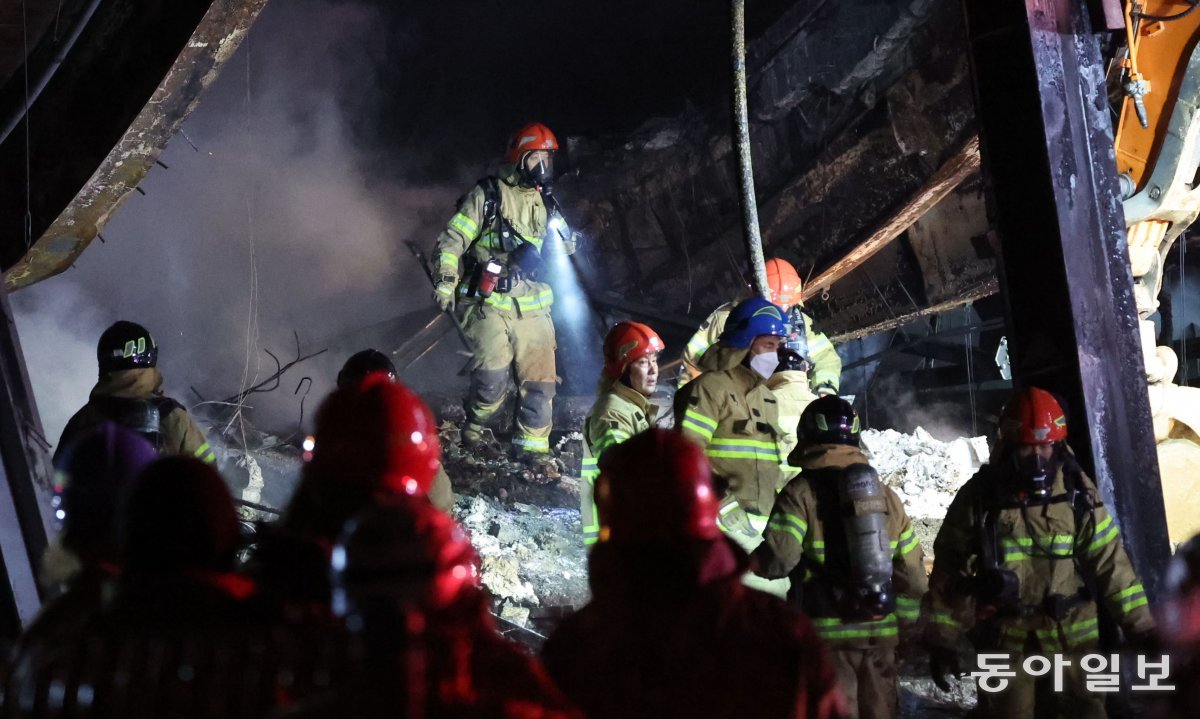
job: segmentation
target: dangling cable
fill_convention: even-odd
[[[22,0],[21,6],[22,16],[22,35],[24,59],[23,65],[24,121],[25,167],[25,212],[23,220],[23,237],[26,251],[32,246],[32,224],[31,201],[32,193],[31,170],[31,137],[29,112],[30,107],[29,61],[28,34],[26,0]]]

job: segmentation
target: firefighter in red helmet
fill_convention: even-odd
[[[658,407],[649,400],[658,385],[658,354],[666,347],[658,334],[647,325],[635,322],[621,322],[614,326],[607,335],[603,346],[605,363],[597,389],[598,398],[584,422],[584,452],[582,478],[588,483],[580,492],[584,544],[589,545],[596,543],[599,529],[593,498],[594,480],[599,473],[597,461],[605,450],[653,426],[657,420]]]
[[[959,674],[958,647],[968,632],[977,652],[1007,655],[1007,664],[1017,672],[1002,692],[979,690],[979,717],[1056,716],[1104,718],[1104,695],[1088,692],[1080,659],[1099,648],[1098,604],[1103,604],[1128,637],[1145,642],[1154,627],[1145,592],[1122,545],[1118,526],[1105,508],[1093,481],[1083,473],[1066,443],[1068,427],[1064,409],[1050,392],[1030,387],[1015,393],[1000,418],[1000,438],[988,463],[958,491],[934,543],[935,560],[923,608],[933,681],[945,689],[947,673]],[[1040,679],[1020,670],[1029,655],[1064,655],[1063,690],[1057,694],[1040,685],[1053,678],[1044,674]]]
[[[841,716],[844,702],[825,651],[807,619],[780,599],[747,588],[740,581],[748,566],[747,556],[724,536],[717,524],[718,499],[712,484],[712,471],[701,447],[677,433],[652,428],[606,451],[600,459],[595,491],[601,526],[600,538],[588,557],[592,602],[562,622],[543,648],[543,659],[553,679],[587,716],[597,719],[620,717],[690,718],[701,716],[809,717],[813,719]]]
[[[575,241],[550,190],[558,141],[546,125],[532,122],[517,131],[508,144],[501,173],[479,181],[460,201],[457,211],[437,239],[434,263],[436,286],[433,298],[443,310],[454,312],[468,337],[474,356],[462,438],[465,446],[476,446],[485,440],[484,429],[508,399],[510,379],[515,380],[518,402],[512,446],[514,455],[538,465],[550,465],[549,445],[556,380],[554,327],[551,320],[552,290],[542,277],[543,255],[574,252]]]
[[[765,262],[769,293],[765,299],[785,309],[790,327],[786,347],[803,359],[805,369],[786,378],[791,393],[808,399],[798,399],[793,410],[787,413],[790,426],[794,427],[807,402],[819,395],[837,394],[840,385],[842,362],[834,346],[825,334],[815,328],[811,317],[803,312],[803,290],[801,278],[793,265],[782,258],[771,258]],[[682,356],[683,364],[676,385],[681,387],[704,371],[729,368],[713,362],[715,356],[701,362],[709,348],[717,344],[731,312],[739,301],[735,300],[721,305],[713,311],[688,342]],[[785,378],[778,378],[774,384],[782,384]]]

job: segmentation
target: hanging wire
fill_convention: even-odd
[[[976,399],[975,382],[973,368],[974,330],[970,330],[967,334],[965,347],[966,351],[966,364],[972,437],[978,436]],[[971,316],[972,305],[968,304],[964,309],[964,318],[967,325],[971,326],[974,322]]]
[[[1186,249],[1187,235],[1185,231],[1179,239],[1179,268],[1180,306],[1177,312],[1182,324],[1181,361],[1181,385],[1189,386],[1190,375],[1188,361],[1188,333],[1187,329],[1191,323],[1187,322],[1188,316],[1187,312],[1186,267]]]
[[[23,220],[23,238],[26,251],[32,244],[32,219],[31,204],[32,193],[31,170],[31,136],[29,112],[30,108],[29,63],[28,30],[26,0],[22,0],[21,6],[22,16],[22,37],[24,57],[23,67],[25,164],[25,212]]]
[[[250,278],[244,363],[241,385],[241,393],[257,380],[261,369],[261,359],[254,350],[259,340],[259,280],[254,229],[253,182],[244,195],[247,223],[247,237],[249,245],[249,262]],[[247,37],[243,43],[245,54],[245,91],[247,158],[254,158],[254,139],[252,123],[251,60],[251,39]],[[238,420],[243,449],[248,449],[243,415],[244,397],[235,415]],[[252,356],[256,358],[254,378],[250,380],[250,365]]]

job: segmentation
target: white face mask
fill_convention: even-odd
[[[764,378],[770,378],[774,373],[779,363],[778,352],[766,352],[752,357],[749,362],[750,368]]]

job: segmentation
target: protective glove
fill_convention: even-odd
[[[950,686],[947,680],[947,675],[951,674],[957,679],[961,679],[963,672],[957,650],[951,648],[929,645],[928,649],[930,657],[930,675],[935,685],[943,691],[950,692]]]
[[[719,513],[718,522],[721,528],[730,534],[741,533],[747,536],[753,536],[755,532],[748,516],[744,509],[732,498],[728,498],[722,503]]]
[[[456,281],[452,279],[444,279],[435,285],[435,290],[433,294],[433,299],[440,309],[447,312],[452,312],[455,305],[455,297]]]

